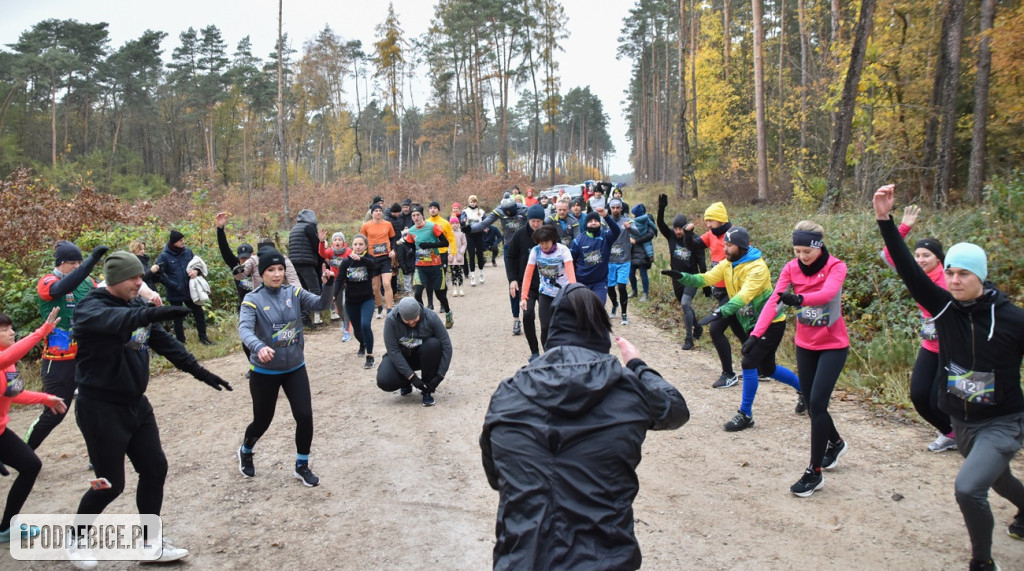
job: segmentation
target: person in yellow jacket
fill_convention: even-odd
[[[782,340],[785,330],[785,315],[780,309],[762,337],[750,337],[749,333],[754,327],[763,307],[772,301],[773,288],[770,271],[759,249],[751,246],[749,234],[745,228],[734,225],[724,236],[725,260],[704,274],[690,274],[669,270],[661,272],[676,279],[685,286],[700,288],[723,280],[729,300],[700,321],[701,325],[710,325],[711,331],[731,329],[743,345],[741,366],[743,371],[743,391],[740,409],[734,418],[724,425],[726,431],[739,431],[753,426],[752,407],[760,375],[774,378],[800,391],[798,379],[793,372],[775,364],[775,352]],[[712,387],[719,388],[736,384],[737,380],[732,370],[724,372]]]

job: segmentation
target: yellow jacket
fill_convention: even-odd
[[[439,215],[428,217],[427,221],[431,222],[440,227],[449,245],[453,250],[457,249],[456,239],[452,228],[450,222]],[[446,254],[450,249],[447,247],[437,249],[440,254]]]
[[[746,331],[752,330],[764,305],[770,302],[773,287],[769,268],[757,248],[751,247],[743,258],[736,262],[724,260],[707,272],[699,275],[685,274],[679,280],[685,285],[699,288],[724,280],[730,300],[720,308],[724,317],[735,315]],[[783,321],[785,317],[783,312],[779,312],[771,322]]]

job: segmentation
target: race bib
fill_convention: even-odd
[[[47,337],[47,346],[62,351],[66,351],[70,349],[72,339],[70,331],[61,328],[55,327]]]
[[[595,249],[585,253],[583,257],[583,265],[586,266],[591,267],[599,265],[602,261],[602,253],[600,249]]]
[[[968,370],[951,361],[947,369],[947,392],[965,401],[973,404],[992,405],[996,404],[994,391],[995,387],[995,381],[994,372],[978,372]]]
[[[422,339],[413,337],[404,337],[399,339],[399,345],[404,348],[409,350],[417,348],[421,346],[423,341]]]
[[[353,266],[348,268],[346,275],[347,281],[360,282],[367,281],[369,278],[368,269],[364,266]]]
[[[797,319],[799,324],[815,327],[827,326],[831,325],[829,308],[826,304],[821,306],[803,307],[798,314]]]
[[[19,372],[6,372],[6,389],[2,396],[13,398],[20,394],[24,389],[24,382]]]
[[[612,246],[610,253],[612,257],[617,257],[623,255],[624,251],[624,246],[620,244],[616,244]]]
[[[756,309],[752,303],[749,303],[736,312],[738,316],[747,317],[753,317],[757,315]]]
[[[242,290],[248,292],[254,290],[254,283],[252,277],[246,278],[238,282],[240,285]]]
[[[388,254],[388,243],[380,243],[374,245],[372,250],[373,256],[379,256]]]
[[[432,257],[432,249],[425,249],[417,248],[416,251],[417,261],[422,262],[431,262],[433,258]]]
[[[144,326],[135,330],[129,340],[125,344],[126,348],[139,351],[145,351],[149,349],[148,340],[150,336],[150,326]]]
[[[270,346],[274,347],[286,347],[297,343],[299,338],[299,324],[295,321],[291,321],[283,324],[276,324],[273,327],[275,332],[272,334]]]
[[[342,264],[344,260],[345,259],[339,256],[335,256],[329,261],[329,265],[334,268],[339,268]]]
[[[673,257],[684,262],[687,262],[691,259],[692,253],[690,250],[678,244],[672,252]]]
[[[930,318],[920,317],[921,325],[920,334],[923,340],[931,341],[938,340],[938,337],[935,325]]]

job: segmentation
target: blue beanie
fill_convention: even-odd
[[[631,210],[631,212],[634,217],[638,217],[642,216],[646,214],[646,209],[644,204],[641,203],[634,206]]]
[[[987,277],[987,258],[984,250],[980,247],[974,244],[964,242],[956,244],[950,248],[946,254],[944,268],[948,269],[951,267],[964,269],[976,275],[983,283]]]
[[[544,220],[545,216],[545,212],[543,207],[538,204],[533,204],[535,205],[529,207],[527,211],[527,220],[534,219]]]

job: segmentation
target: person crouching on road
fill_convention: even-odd
[[[283,389],[288,400],[296,423],[295,439],[297,451],[294,476],[308,487],[317,486],[320,480],[310,469],[308,463],[313,433],[313,421],[309,380],[304,360],[303,313],[315,313],[329,308],[333,300],[333,288],[321,288],[319,295],[285,284],[285,258],[279,251],[269,249],[259,252],[259,270],[263,285],[247,295],[241,305],[238,329],[241,340],[251,351],[249,388],[253,403],[253,420],[246,429],[242,446],[238,449],[239,469],[243,476],[251,478],[255,475],[253,449],[257,441],[269,428],[275,412],[279,391]],[[333,275],[329,269],[321,274],[321,283],[326,283]]]
[[[385,319],[383,335],[386,351],[377,370],[377,384],[380,389],[387,392],[399,390],[402,397],[410,395],[414,386],[421,391],[423,406],[433,406],[435,402],[433,395],[447,372],[451,361],[453,350],[449,335],[439,316],[435,312],[425,311],[421,303],[412,298],[403,298]]]

